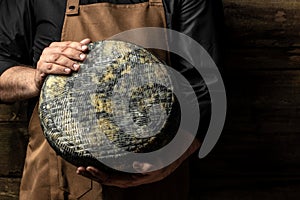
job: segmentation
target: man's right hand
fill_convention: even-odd
[[[25,66],[15,66],[8,69],[4,71],[0,78],[0,101],[7,102],[13,102],[27,99],[38,96],[41,88],[46,76],[50,74],[65,75],[71,74],[73,70],[74,71],[78,71],[79,67],[78,63],[82,62],[86,57],[87,49],[88,51],[87,44],[91,43],[90,39],[85,39],[80,42],[55,42],[51,43],[48,47],[44,49],[37,64],[37,68],[35,69]]]
[[[70,74],[73,71],[78,71],[80,66],[79,63],[83,61],[86,57],[86,52],[88,49],[87,44],[91,43],[90,39],[85,39],[80,42],[73,42],[69,41],[63,42],[55,42],[51,43],[48,47],[44,49],[37,64],[37,67],[35,75],[36,88],[40,89],[46,76],[49,74],[66,75]]]

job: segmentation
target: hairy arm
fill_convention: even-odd
[[[11,68],[6,70],[0,77],[0,101],[5,102],[13,102],[30,98],[38,96],[39,92],[39,89],[36,83],[35,78],[36,69],[30,68],[31,67],[19,66],[15,66]]]

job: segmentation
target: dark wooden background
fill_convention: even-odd
[[[205,159],[193,161],[191,182],[192,190],[191,195],[193,200],[229,200],[238,199],[247,200],[258,199],[271,200],[300,199],[300,193],[300,0],[224,0],[224,5],[226,29],[226,53],[224,77],[228,99],[228,114],[224,130],[216,147]],[[26,102],[20,102],[10,105],[0,104],[0,200],[10,200],[18,198],[18,189],[26,150],[27,132]]]

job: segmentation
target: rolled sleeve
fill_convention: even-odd
[[[8,1],[0,1],[0,75],[6,70],[11,67],[18,65],[31,65],[32,63],[31,38],[30,40],[31,32],[31,15],[29,11],[30,5],[30,1],[22,0],[12,0]]]
[[[5,58],[1,58],[1,55],[0,58],[0,77],[2,73],[8,69],[14,66],[20,65],[20,63],[16,62],[17,61],[7,59]]]

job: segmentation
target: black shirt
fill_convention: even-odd
[[[35,66],[44,48],[54,41],[60,41],[60,37],[63,24],[66,2],[66,0],[0,0],[0,76],[7,68],[17,65],[24,65]],[[166,14],[167,27],[179,31],[193,38],[201,44],[211,55],[216,62],[219,62],[218,44],[222,26],[221,27],[223,13],[221,0],[164,0],[164,6]],[[81,4],[86,4],[99,2],[120,3],[125,4],[140,3],[148,0],[80,0]]]

